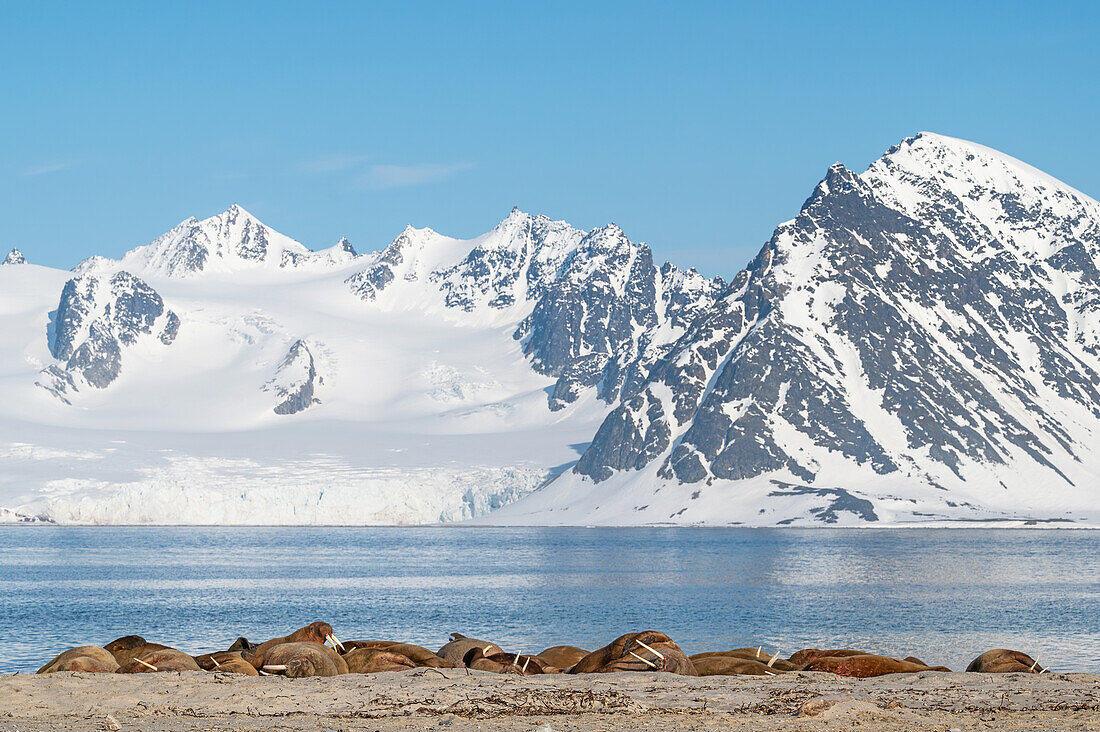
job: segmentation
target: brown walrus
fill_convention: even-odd
[[[258,677],[259,673],[255,666],[239,652],[220,652],[217,654],[210,654],[216,657],[217,664],[212,664],[213,668],[207,669],[213,672],[233,673]]]
[[[247,638],[241,636],[236,639],[227,650],[230,651],[251,651],[256,648],[256,644],[251,643]]]
[[[161,644],[151,643],[139,635],[128,635],[110,642],[104,648],[112,654],[120,666],[124,666],[133,658],[142,656],[153,651],[168,649],[169,647]]]
[[[992,673],[1041,673],[1046,670],[1038,664],[1036,660],[1022,652],[1005,649],[993,649],[982,654],[971,662],[966,669],[967,672]]]
[[[463,658],[471,651],[476,648],[481,648],[483,653],[490,656],[504,651],[498,645],[485,641],[464,636],[458,633],[451,633],[452,640],[439,649],[437,655],[458,667],[463,667]]]
[[[380,647],[390,652],[400,654],[408,658],[418,667],[449,668],[454,668],[458,666],[450,662],[426,648],[417,645],[405,643],[393,643]]]
[[[738,656],[718,655],[712,655],[701,658],[692,657],[692,662],[699,676],[732,675],[752,675],[771,676],[778,675],[782,671],[756,660],[742,658]]]
[[[792,664],[801,668],[817,658],[828,657],[841,657],[857,655],[874,655],[862,650],[840,649],[825,650],[815,649],[803,649],[792,654],[788,660]]]
[[[66,650],[41,667],[36,673],[41,674],[59,672],[112,673],[118,670],[119,666],[114,656],[104,648],[96,646],[82,646]]]
[[[575,646],[562,645],[548,648],[537,654],[536,657],[548,665],[560,669],[568,669],[574,665],[591,652]]]
[[[700,659],[715,657],[727,657],[758,662],[776,671],[785,671],[800,670],[801,666],[781,658],[776,655],[770,656],[759,648],[740,648],[727,651],[706,652],[695,654],[689,657],[697,667]]]
[[[264,659],[266,653],[275,646],[291,643],[309,642],[323,644],[327,641],[333,642],[334,646],[341,647],[340,643],[334,636],[332,627],[328,623],[317,621],[296,630],[286,636],[269,640],[253,648],[251,652],[259,658]]]
[[[945,667],[931,667],[885,656],[869,654],[858,655],[818,657],[808,664],[801,670],[829,672],[842,676],[858,678],[868,678],[897,673],[916,673],[924,671],[950,671]]]
[[[589,654],[576,663],[570,670],[570,674],[601,672],[628,671],[661,671],[692,676],[698,675],[691,661],[677,645],[665,634],[655,631],[645,631],[638,633],[630,633],[622,636],[606,646]]]
[[[201,670],[194,658],[187,654],[172,648],[163,648],[149,651],[139,656],[135,656],[120,667],[116,673],[141,673],[179,671],[197,671]]]
[[[391,651],[387,649],[374,647],[372,648],[361,647],[350,650],[344,657],[350,673],[363,674],[409,670],[416,667],[415,662],[403,654]]]
[[[246,651],[219,651],[194,657],[196,662],[201,669],[208,671],[214,671],[219,670],[227,663],[239,660],[251,664],[245,658]]]
[[[277,645],[270,648],[264,653],[262,670],[269,673],[285,672],[286,677],[301,678],[315,676],[334,676],[348,673],[348,664],[340,655],[324,644],[310,641],[297,641]]]
[[[472,669],[504,674],[532,675],[547,673],[546,669],[547,665],[535,656],[502,652],[486,656],[482,648],[473,648],[464,659],[464,665]]]

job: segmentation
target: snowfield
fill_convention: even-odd
[[[127,524],[399,524],[465,521],[500,524],[857,525],[1100,524],[1100,203],[1021,162],[978,145],[924,132],[895,146],[861,175],[833,165],[794,220],[781,224],[753,262],[729,282],[653,262],[651,251],[613,224],[587,232],[515,209],[492,231],[469,241],[410,227],[377,251],[360,255],[346,239],[317,252],[271,229],[237,205],[204,221],[192,218],[118,260],[90,256],[70,272],[35,266],[14,250],[0,266],[0,522]]]

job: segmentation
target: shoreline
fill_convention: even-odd
[[[994,674],[927,672],[860,679],[808,672],[791,672],[775,677],[689,677],[645,672],[571,676],[524,676],[419,668],[411,671],[301,679],[195,672],[123,675],[109,674],[0,674],[0,731],[70,730],[257,730],[277,728],[313,732],[366,729],[393,732],[430,728],[457,730],[615,730],[752,729],[817,730],[854,728],[872,731],[927,729],[1100,729],[1100,674]]]

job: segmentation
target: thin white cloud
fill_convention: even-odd
[[[28,166],[20,171],[21,177],[35,177],[60,172],[77,167],[80,163],[76,161],[54,161],[33,166]]]
[[[454,164],[385,165],[373,165],[368,167],[358,179],[359,184],[368,189],[379,190],[410,186],[436,182],[447,179],[474,167],[474,163],[458,163]]]
[[[371,156],[364,154],[334,154],[318,157],[301,163],[298,167],[299,171],[310,173],[332,173],[346,171],[360,166],[369,160]]]

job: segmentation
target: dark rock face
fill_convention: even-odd
[[[383,290],[402,280],[423,281],[438,289],[446,308],[470,313],[500,311],[516,307],[523,318],[513,334],[536,371],[558,380],[548,401],[551,410],[562,409],[590,389],[609,404],[625,393],[633,393],[643,382],[648,369],[671,347],[671,341],[708,308],[726,284],[720,279],[707,279],[693,270],[681,271],[669,263],[657,270],[647,245],[631,242],[615,224],[585,233],[543,216],[531,216],[516,209],[455,264],[431,269],[422,275],[421,256],[432,258],[431,248],[450,245],[432,231],[407,228],[371,265],[346,280],[352,292],[367,301],[375,301]]]
[[[429,280],[436,282],[444,294],[446,306],[470,312],[482,305],[499,310],[515,305],[519,300],[538,300],[557,276],[561,265],[580,240],[583,234],[566,223],[552,220],[545,216],[530,216],[514,208],[510,215],[500,224],[458,264],[432,273]]]
[[[321,401],[314,396],[317,386],[323,383],[323,379],[318,375],[313,354],[303,340],[296,340],[276,370],[276,376],[264,386],[264,391],[273,391],[280,400],[273,409],[276,414],[283,415],[296,414]]]
[[[68,281],[63,288],[55,318],[53,336],[50,345],[51,354],[61,363],[47,367],[42,373],[39,384],[58,395],[78,391],[78,384],[87,384],[97,388],[105,388],[118,378],[121,371],[123,351],[145,337],[155,337],[166,346],[173,342],[179,329],[179,318],[165,307],[162,299],[148,284],[128,272],[120,271],[110,276],[80,275]]]
[[[405,261],[405,251],[411,244],[411,237],[415,230],[408,226],[382,253],[380,257],[368,268],[349,277],[345,280],[352,293],[365,300],[371,301],[377,298],[378,294],[394,280],[394,269]]]
[[[1045,178],[1002,173],[1000,159],[943,138],[920,136],[893,149],[861,176],[833,165],[794,220],[779,227],[754,261],[723,290],[711,307],[687,320],[687,329],[610,414],[573,471],[597,482],[659,462],[658,478],[677,483],[736,481],[774,474],[793,481],[771,495],[815,495],[832,501],[817,517],[829,523],[840,510],[874,521],[874,507],[826,482],[844,475],[835,465],[847,465],[867,476],[890,476],[935,487],[949,478],[963,481],[968,470],[1026,463],[1039,467],[1052,483],[1072,484],[1063,467],[1077,462],[1085,446],[1072,438],[1065,421],[1100,415],[1097,329],[1082,326],[1100,312],[1100,207]],[[576,345],[567,339],[533,338],[531,347],[550,362]],[[564,315],[545,318],[548,325],[577,315],[563,306]],[[622,342],[606,347],[621,353]]]

